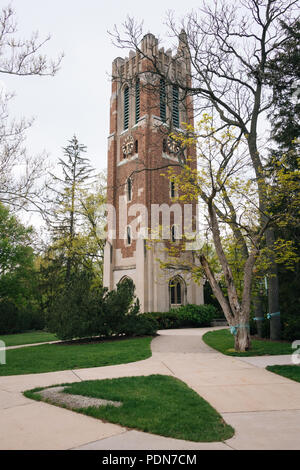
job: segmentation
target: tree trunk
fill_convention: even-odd
[[[244,327],[238,327],[236,331],[235,340],[235,350],[238,352],[244,352],[250,349],[251,342],[250,335],[250,329],[246,326]]]
[[[256,293],[258,295],[253,298],[253,302],[255,318],[257,318],[256,322],[257,330],[258,337],[261,338],[263,337],[263,327],[262,329],[264,316],[263,311],[262,298],[260,293]]]
[[[277,265],[272,258],[272,263],[269,270],[268,283],[268,313],[271,315],[270,320],[270,340],[277,340],[281,339],[281,321],[279,312],[280,308],[279,303],[279,285],[278,278]],[[266,232],[266,240],[267,246],[272,249],[275,239],[274,230],[268,229]]]

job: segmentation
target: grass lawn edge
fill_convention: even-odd
[[[290,365],[275,365],[267,366],[266,369],[267,370],[277,375],[287,378],[296,382],[300,383],[300,365],[292,364],[288,364]]]
[[[0,377],[54,372],[112,366],[132,363],[148,359],[152,356],[151,345],[153,336],[145,336],[141,337],[124,338],[117,340],[87,344],[74,344],[62,345],[61,343],[51,344],[45,344],[34,346],[29,346],[22,348],[10,349],[6,351],[6,364],[0,364]]]
[[[43,402],[95,418],[104,422],[116,424],[129,429],[133,429],[155,435],[194,442],[223,442],[233,437],[235,433],[234,429],[226,423],[223,417],[204,399],[184,382],[177,378],[159,374],[153,374],[148,376],[126,377],[110,379],[90,380],[79,382],[66,383],[43,387],[38,387],[23,392],[24,397]],[[100,397],[98,395],[85,393],[74,393],[73,388],[94,386],[93,385],[106,385],[106,393],[101,392],[102,399],[117,400],[116,393],[118,397],[118,401],[122,401],[124,406],[131,406],[133,417],[127,416],[117,417],[120,408],[108,407],[71,408],[42,397],[38,392],[45,389],[60,386],[68,387],[66,393],[88,396]],[[150,402],[152,397],[149,391],[148,402],[143,398],[142,394],[145,390],[145,385],[141,393],[140,383],[154,380],[155,388],[152,389],[153,403]],[[180,400],[182,408],[179,421],[177,411],[168,415],[167,403],[165,395],[172,390],[173,386],[173,401],[168,404],[177,410]],[[203,424],[195,431],[193,427],[193,420],[199,420]],[[163,385],[162,391],[167,387],[167,391],[160,394],[157,385],[161,381]],[[162,403],[160,411],[153,414],[153,409],[157,411],[158,399]],[[123,387],[119,392],[120,386],[128,381],[131,386]],[[187,402],[190,415],[186,415],[185,406]],[[110,396],[110,389],[115,387]],[[137,415],[141,406],[140,416]],[[194,406],[198,407],[196,414]],[[204,425],[207,429],[203,430]],[[157,432],[160,428],[161,432]]]
[[[206,345],[227,356],[248,357],[254,356],[275,355],[289,355],[293,353],[291,346],[291,343],[279,341],[272,341],[268,340],[251,338],[251,350],[243,352],[238,352],[234,350],[234,338],[228,329],[220,329],[206,332],[202,337],[202,339]]]

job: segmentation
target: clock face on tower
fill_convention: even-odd
[[[123,152],[124,158],[131,154],[133,152],[134,142],[133,137],[131,136],[127,136],[122,146],[122,150]]]
[[[169,136],[167,140],[167,146],[170,152],[172,153],[176,153],[178,152],[180,148],[180,144],[170,136]]]

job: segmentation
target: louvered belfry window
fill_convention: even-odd
[[[129,125],[129,88],[127,85],[126,88],[124,90],[124,130],[128,129]]]
[[[176,194],[175,189],[175,185],[174,181],[171,181],[170,184],[170,194],[171,198],[175,198]]]
[[[136,81],[135,92],[135,123],[137,123],[139,121],[140,117],[140,81],[138,77]]]
[[[131,201],[132,199],[132,183],[131,178],[128,178],[127,181],[127,191],[128,201]]]
[[[179,126],[179,93],[178,86],[174,85],[173,84],[172,91],[172,114],[173,126],[178,128]]]
[[[160,79],[160,117],[164,123],[166,120],[166,88],[165,81],[164,79]]]
[[[127,245],[131,245],[131,227],[129,226],[127,226]]]

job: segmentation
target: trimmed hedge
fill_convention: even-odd
[[[155,320],[158,324],[158,329],[169,329],[187,327],[201,327],[210,326],[211,321],[215,318],[216,312],[216,308],[212,305],[197,305],[190,304],[172,309],[168,312],[156,312],[144,313],[143,316],[150,319]]]

